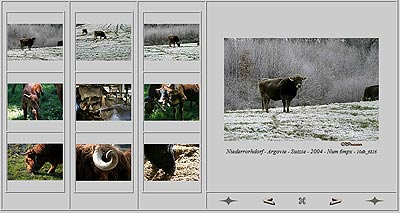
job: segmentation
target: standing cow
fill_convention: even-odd
[[[171,175],[175,172],[176,166],[175,161],[174,148],[173,150],[174,145],[172,144],[144,144],[144,154],[146,158],[150,161],[154,169],[158,169],[161,168],[166,174]]]
[[[170,34],[168,37],[169,46],[171,47],[171,44],[173,44],[175,48],[175,44],[179,47],[180,47],[180,40],[178,36]]]
[[[22,107],[25,121],[27,119],[28,113],[28,109],[31,109],[33,116],[34,120],[38,120],[39,114],[39,101],[40,95],[44,95],[43,88],[42,90],[42,85],[38,83],[26,83],[24,87],[22,93]]]
[[[61,144],[37,144],[28,150],[24,153],[21,155],[25,155],[25,163],[27,167],[27,172],[37,174],[42,167],[46,162],[50,162],[51,166],[47,173],[54,173],[58,165],[63,163],[63,145]]]
[[[37,39],[33,37],[34,38],[24,38],[20,39],[20,48],[23,50],[25,46],[28,46],[28,49],[31,50],[31,46],[32,48],[34,41]]]
[[[126,151],[122,152],[118,147],[110,144],[77,144],[76,147],[76,180],[79,181],[131,181],[131,153],[130,149]]]
[[[262,79],[259,83],[259,90],[261,95],[262,101],[262,109],[264,109],[268,112],[269,103],[271,99],[275,101],[282,100],[283,106],[283,112],[289,112],[289,108],[291,100],[297,95],[297,90],[302,87],[302,82],[308,78],[298,75],[294,75],[296,76],[289,77],[270,79]]]
[[[379,100],[379,85],[372,85],[374,86],[369,86],[365,88],[363,99],[363,101],[372,101]]]
[[[97,37],[100,37],[100,40],[102,38],[107,39],[106,35],[104,31],[94,31],[94,38],[97,39]]]

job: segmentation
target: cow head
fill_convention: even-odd
[[[173,148],[173,144],[145,144],[145,145],[144,149],[146,158],[150,161],[155,168],[160,168],[167,174],[172,176],[175,171],[176,167],[175,162],[175,157]]]
[[[158,89],[156,89],[159,94],[160,94],[160,98],[159,98],[158,102],[162,103],[164,106],[165,104],[169,105],[169,93],[173,90],[170,88],[171,84],[164,84]]]
[[[295,76],[289,77],[289,80],[293,82],[294,82],[295,87],[298,89],[300,89],[302,85],[302,82],[308,79],[306,78],[308,77],[299,76],[301,75],[297,75]]]
[[[23,94],[23,98],[26,99],[27,102],[30,107],[31,105],[32,110],[32,114],[33,114],[35,120],[38,120],[39,104],[39,98],[37,94],[35,93],[31,93],[33,94]]]
[[[25,162],[27,169],[28,172],[31,173],[37,174],[40,169],[44,164],[45,162],[43,158],[41,158],[39,154],[34,151],[35,150],[30,149],[25,153],[22,154],[25,155]]]

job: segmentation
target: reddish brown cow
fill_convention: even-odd
[[[163,84],[159,90],[161,95],[159,101],[163,103],[164,104],[172,105],[173,106],[173,110],[175,117],[175,119],[183,120],[184,102],[186,101],[190,101],[198,103],[199,102],[199,98],[200,88],[198,84]],[[175,107],[179,108],[178,109],[177,111]]]
[[[93,181],[104,180],[113,181],[111,180],[120,181],[127,181],[131,180],[131,152],[130,150],[123,152],[115,146],[108,144],[77,144],[76,147],[76,181]]]
[[[22,101],[22,106],[24,117],[24,119],[27,119],[28,113],[28,108],[31,108],[34,120],[38,120],[39,114],[39,101],[40,95],[44,95],[43,88],[42,90],[42,85],[38,83],[26,83],[23,90]]]
[[[32,148],[26,151],[26,152],[22,154],[25,155],[25,163],[27,167],[28,172],[31,173],[38,173],[39,171],[46,162],[50,162],[51,166],[47,173],[54,173],[58,165],[63,163],[63,145],[61,144],[37,144]]]

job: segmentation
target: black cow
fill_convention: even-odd
[[[20,39],[20,48],[23,50],[25,46],[28,46],[28,49],[31,50],[31,46],[32,48],[34,42],[36,38],[32,37],[34,38],[24,38]]]
[[[268,111],[269,102],[271,99],[275,101],[282,100],[283,106],[283,112],[289,112],[290,101],[297,95],[297,91],[301,86],[303,81],[307,79],[307,77],[299,76],[301,75],[296,75],[296,76],[280,78],[270,79],[262,79],[259,83],[259,88],[262,100],[262,109],[265,109],[267,113]]]
[[[100,40],[102,38],[107,39],[106,35],[104,31],[94,31],[94,38],[97,39],[97,37],[100,37]]]
[[[82,29],[82,33],[83,35],[87,35],[88,33],[87,29]]]
[[[178,36],[170,34],[168,37],[169,44],[170,48],[172,43],[173,44],[175,48],[175,43],[179,48],[180,46],[180,40]]]
[[[144,154],[147,159],[151,162],[152,166],[156,169],[160,168],[166,173],[169,175],[173,175],[176,169],[174,152],[173,148],[174,144],[144,144]]]
[[[61,40],[57,42],[57,46],[63,46],[63,41]]]
[[[379,100],[379,85],[372,85],[374,86],[369,86],[365,88],[363,99],[363,101],[372,101]]]
[[[159,106],[164,112],[165,110],[158,102],[159,97],[160,99],[160,94],[159,89],[161,86],[161,84],[150,84],[148,91],[147,97],[145,97],[144,102],[144,110],[146,115],[150,115],[154,110],[156,106]]]

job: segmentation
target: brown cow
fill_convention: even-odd
[[[31,173],[37,174],[39,171],[46,162],[50,162],[51,166],[47,173],[54,173],[58,165],[63,163],[63,145],[61,144],[37,144],[30,149],[26,151],[26,152],[22,154],[25,155],[25,163],[27,167],[28,172]]]
[[[185,101],[189,101],[196,102],[198,105],[199,99],[200,88],[198,84],[163,84],[159,90],[161,95],[159,101],[163,103],[163,104],[172,105],[173,107],[173,112],[175,116],[175,119],[183,120],[184,103]],[[177,106],[178,110],[175,110]]]
[[[264,109],[268,112],[269,103],[271,99],[275,101],[282,100],[283,106],[283,112],[289,112],[289,108],[291,100],[295,97],[299,88],[301,88],[302,82],[308,78],[298,75],[294,76],[281,78],[269,79],[262,79],[259,83],[259,88],[262,100],[262,109]]]
[[[116,146],[108,144],[77,144],[76,147],[76,181],[96,181],[100,180],[107,181],[105,180],[112,181],[112,180],[119,181],[131,181],[131,153],[130,149],[124,152],[123,152]]]
[[[28,49],[31,50],[31,46],[32,48],[34,41],[37,39],[33,37],[34,38],[24,38],[20,39],[20,48],[23,50],[25,46],[28,46]]]
[[[168,37],[169,46],[171,47],[171,44],[173,44],[175,48],[175,44],[179,47],[180,47],[180,40],[178,36],[170,34]]]
[[[34,120],[38,120],[39,114],[39,101],[40,95],[44,95],[43,88],[42,90],[42,85],[38,83],[26,83],[23,90],[22,101],[22,107],[25,121],[27,119],[28,113],[28,108],[31,108],[32,113],[34,118]]]

